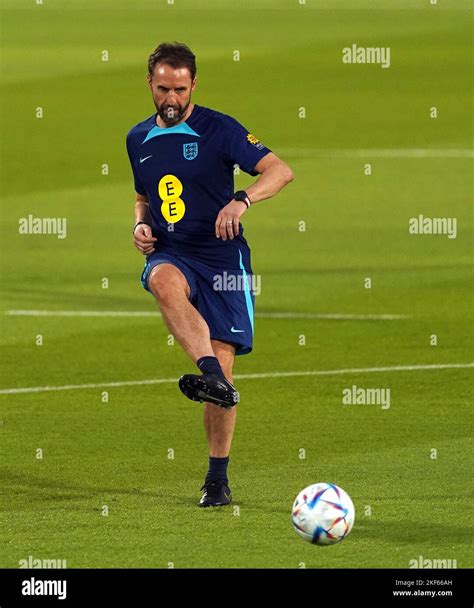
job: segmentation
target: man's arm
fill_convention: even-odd
[[[269,151],[257,164],[254,169],[260,174],[259,178],[245,190],[252,204],[272,197],[276,194],[285,186],[294,179],[293,173],[288,165],[273,153]],[[232,200],[226,206],[222,208],[217,217],[215,225],[215,231],[216,237],[225,240],[228,238],[232,239],[239,234],[239,222],[240,218],[247,209],[245,202]]]
[[[135,228],[133,234],[135,247],[143,254],[147,255],[153,252],[154,248],[154,244],[157,239],[152,235],[151,222],[151,217],[149,209],[149,201],[147,196],[142,194],[136,193],[136,200],[134,209],[135,215]],[[145,222],[137,225],[138,222]]]
[[[245,190],[249,197],[252,204],[272,197],[280,191],[285,186],[294,179],[293,173],[289,166],[272,152],[270,152],[259,161],[255,167],[255,171],[261,174],[259,178]]]
[[[151,219],[149,209],[149,201],[147,196],[142,194],[136,193],[136,200],[134,209],[135,215],[135,223],[142,221],[149,223]]]

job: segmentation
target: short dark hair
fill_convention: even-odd
[[[160,63],[165,63],[174,68],[180,68],[185,67],[189,69],[191,76],[191,80],[194,80],[197,70],[195,56],[186,44],[176,42],[171,43],[163,43],[158,46],[149,57],[148,62],[148,72],[150,76],[152,76],[156,65]]]

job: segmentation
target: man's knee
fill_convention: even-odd
[[[170,264],[161,264],[154,267],[151,272],[148,282],[148,286],[157,300],[161,303],[172,303],[183,294],[189,299],[190,289],[184,274],[176,267]]]

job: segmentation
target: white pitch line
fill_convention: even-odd
[[[15,316],[51,317],[159,317],[162,315],[158,312],[152,311],[100,311],[78,310],[17,310],[6,310],[4,315]]]
[[[330,370],[299,371],[285,372],[274,372],[250,374],[243,374],[234,376],[235,380],[296,377],[335,375],[386,372],[409,371],[437,370],[450,369],[461,369],[474,367],[474,362],[472,363],[444,364],[436,364],[386,367],[353,368]],[[75,385],[32,387],[4,389],[0,390],[0,394],[19,394],[97,388],[109,388],[129,386],[151,385],[177,382],[177,378],[168,378],[164,379],[157,379],[101,383],[94,383]]]
[[[4,315],[15,316],[54,317],[161,317],[160,312],[148,311],[108,311],[40,310],[6,310]],[[410,318],[409,316],[396,314],[362,314],[340,313],[315,313],[293,312],[258,312],[254,315],[259,318],[292,319],[315,319],[338,320],[397,320]]]
[[[407,315],[391,314],[368,314],[334,313],[306,313],[276,312],[260,313],[256,312],[254,316],[264,318],[299,319],[318,319],[341,320],[397,320],[411,318]]]
[[[474,158],[474,150],[470,148],[441,148],[437,149],[423,148],[406,148],[396,149],[397,148],[374,149],[322,149],[303,147],[301,148],[282,148],[278,150],[279,154],[285,156],[293,156],[305,158],[362,158],[366,159],[375,158]]]

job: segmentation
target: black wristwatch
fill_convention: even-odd
[[[250,207],[251,203],[250,199],[248,195],[245,191],[241,190],[234,193],[233,198],[237,201],[241,201],[245,203],[248,209]]]

